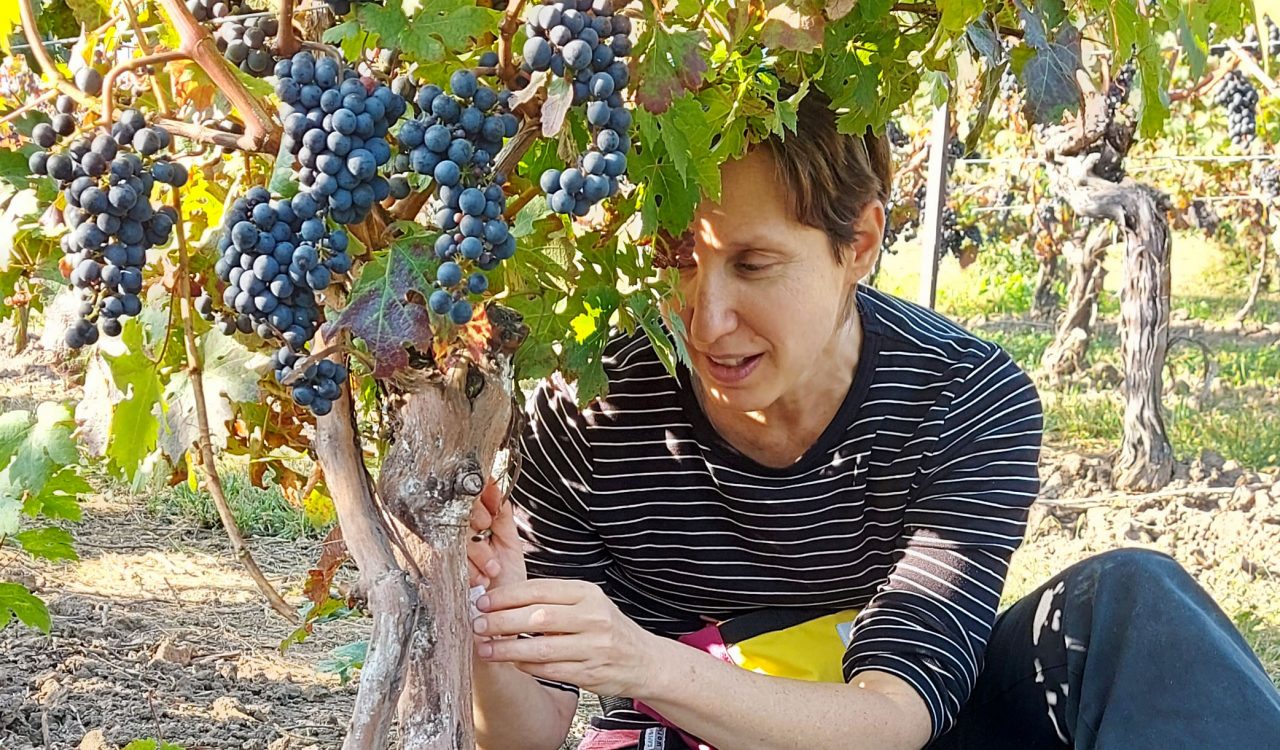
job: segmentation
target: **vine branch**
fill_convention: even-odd
[[[250,147],[243,150],[262,152],[274,152],[271,145],[280,135],[271,115],[261,102],[251,95],[234,73],[228,61],[219,53],[209,32],[198,23],[182,0],[159,0],[175,27],[181,41],[179,50],[200,67],[240,113],[245,126],[245,134],[239,141]]]
[[[210,493],[235,554],[275,611],[292,624],[298,624],[298,616],[266,578],[252,556],[236,523],[225,496],[213,453],[203,381],[202,361],[196,343],[193,321],[188,255],[185,234],[180,220],[174,223],[179,255],[179,270],[178,289],[180,297],[180,308],[187,359],[187,370],[193,392],[198,428],[198,449],[205,473],[205,485]],[[182,217],[181,194],[177,188],[172,193],[172,206]]]
[[[508,9],[500,27],[499,42],[499,68],[501,80],[509,84],[514,79],[515,71],[513,60],[512,43],[516,32],[520,25],[520,17],[526,0],[517,0]]]
[[[69,95],[80,105],[89,108],[94,106],[93,98],[82,92],[63,77],[56,64],[45,48],[38,30],[32,0],[18,0],[21,21],[24,35],[43,72],[58,92]]]
[[[298,51],[300,46],[299,41],[293,26],[293,20],[295,0],[281,0],[278,20],[277,51],[281,57],[290,57]]]
[[[137,44],[145,56],[153,55],[155,51],[142,28],[132,3],[124,1],[123,5],[127,14],[128,19],[137,39]],[[151,86],[156,96],[158,108],[161,115],[168,115],[171,110],[167,97],[157,77],[153,75],[150,79]]]
[[[125,72],[149,65],[163,63],[188,57],[182,51],[166,51],[128,60],[115,66],[104,76],[102,97],[103,119],[109,123],[113,121],[114,97],[114,86],[119,75]]]

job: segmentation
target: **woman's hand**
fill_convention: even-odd
[[[573,684],[595,693],[612,696],[628,696],[638,694],[658,673],[656,636],[648,633],[620,611],[597,585],[581,580],[537,579],[493,588],[476,603],[483,614],[473,622],[476,653],[483,661],[508,662],[532,676]],[[512,638],[521,633],[540,633],[530,638]]]
[[[527,577],[522,550],[522,544],[515,525],[512,504],[501,496],[496,485],[490,482],[485,487],[473,507],[470,519],[471,538],[467,542],[468,567],[470,586],[483,585],[487,588],[525,581]],[[487,530],[487,538],[475,536]]]

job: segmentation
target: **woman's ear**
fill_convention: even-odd
[[[854,237],[847,249],[846,261],[855,283],[869,276],[874,268],[881,250],[886,219],[885,206],[878,200],[870,200],[860,212],[856,222]]]

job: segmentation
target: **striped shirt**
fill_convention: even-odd
[[[604,351],[609,393],[579,411],[572,388],[556,376],[541,384],[530,400],[521,474],[513,494],[530,577],[579,578],[600,585],[621,611],[651,633],[673,638],[702,628],[702,615],[721,620],[760,608],[860,609],[842,665],[846,681],[867,669],[892,673],[914,686],[928,705],[935,739],[952,725],[979,674],[1012,553],[1023,539],[1028,508],[1036,497],[1043,412],[1033,383],[1005,351],[927,309],[861,285],[855,295],[864,334],[852,386],[830,425],[798,462],[783,468],[764,467],[738,452],[716,433],[699,406],[687,368],[671,377],[643,333],[615,337]],[[636,727],[655,725],[647,716],[609,714]]]

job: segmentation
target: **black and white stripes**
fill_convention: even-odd
[[[865,337],[852,388],[830,426],[800,461],[781,470],[762,466],[741,455],[716,434],[697,405],[687,371],[669,377],[643,333],[614,340],[605,354],[610,394],[579,412],[570,386],[555,378],[541,385],[531,402],[521,477],[513,493],[530,576],[586,579],[601,585],[625,614],[650,631],[673,638],[704,626],[700,616],[722,619],[763,607],[861,608],[842,667],[847,680],[866,669],[890,672],[915,685],[930,707],[935,737],[949,727],[976,680],[1012,552],[1023,539],[1027,509],[1038,492],[1037,466],[1042,426],[1040,402],[1031,382],[1002,349],[975,337],[934,312],[862,286],[856,295]],[[639,726],[653,723],[640,714],[610,717]]]

